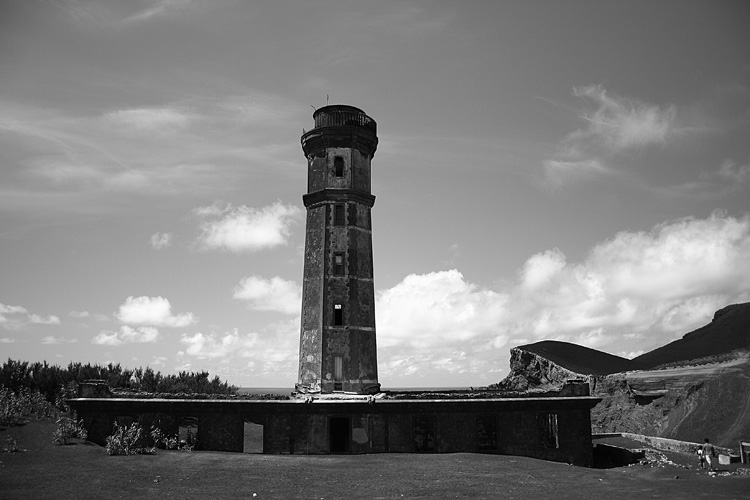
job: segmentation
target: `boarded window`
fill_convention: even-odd
[[[345,206],[342,204],[338,204],[334,206],[334,226],[341,226],[345,225]]]
[[[334,275],[345,275],[344,268],[344,252],[338,252],[334,254]]]
[[[497,427],[495,415],[484,415],[482,416],[478,416],[476,420],[477,444],[477,449],[481,451],[489,451],[497,449]]]
[[[414,437],[415,449],[416,452],[435,452],[435,420],[433,415],[420,415],[413,418]]]
[[[334,304],[334,326],[339,326],[343,325],[343,308],[342,304]]]
[[[343,177],[344,175],[344,167],[345,165],[343,157],[337,155],[334,159],[334,173],[336,177]]]
[[[540,444],[542,448],[559,448],[558,417],[557,413],[543,413],[538,415],[540,436]]]

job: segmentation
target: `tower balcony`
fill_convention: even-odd
[[[370,157],[374,156],[378,144],[377,133],[377,123],[360,109],[349,105],[329,105],[316,110],[313,115],[315,126],[312,130],[303,133],[301,140],[303,150],[306,156],[323,154],[327,147],[353,147]]]

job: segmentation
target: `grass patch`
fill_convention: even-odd
[[[108,456],[102,447],[79,441],[69,446],[53,446],[49,437],[57,425],[51,419],[0,430],[0,442],[9,434],[27,451],[0,454],[0,496],[4,499],[51,498],[62,499],[105,499],[128,498],[151,499],[179,498],[184,499],[420,499],[433,498],[482,499],[486,498],[555,499],[605,498],[609,499],[709,497],[715,499],[744,498],[750,489],[750,476],[739,476],[711,478],[696,469],[636,466],[603,470],[589,469],[521,457],[473,454],[388,454],[309,456],[288,456],[196,451],[192,453],[158,450],[155,455]]]

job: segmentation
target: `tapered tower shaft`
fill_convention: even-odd
[[[360,109],[343,105],[332,105],[316,110],[314,114],[315,127],[301,136],[302,147],[308,162],[308,189],[303,198],[307,213],[298,382],[296,388],[301,393],[353,392],[361,395],[379,392],[375,323],[371,213],[375,198],[371,193],[371,161],[377,147],[376,123]]]

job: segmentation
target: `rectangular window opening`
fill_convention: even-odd
[[[334,207],[334,226],[345,226],[345,206],[342,204],[335,204]]]
[[[336,252],[334,255],[334,275],[345,275],[344,268],[344,252]]]
[[[343,177],[344,175],[344,165],[345,165],[343,157],[337,155],[334,159],[334,173],[336,177]]]
[[[343,306],[340,304],[335,304],[334,307],[334,326],[342,326],[343,324]]]

